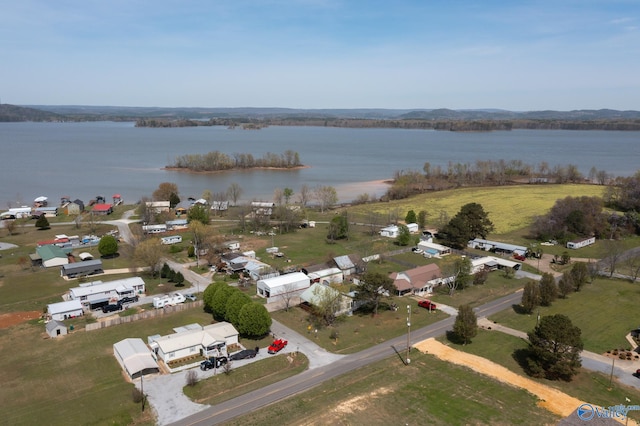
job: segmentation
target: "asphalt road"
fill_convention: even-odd
[[[352,371],[363,366],[394,356],[398,356],[404,361],[406,355],[407,339],[406,334],[357,353],[345,356],[330,364],[306,371],[300,374],[206,409],[198,413],[183,419],[172,424],[177,426],[196,425],[202,426],[219,424],[244,414],[313,388],[326,381]],[[411,331],[411,344],[428,338],[440,336],[452,328],[456,317],[450,317],[426,327]],[[521,298],[521,291],[490,302],[475,309],[477,316],[489,316],[520,302]]]

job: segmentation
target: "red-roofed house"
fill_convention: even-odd
[[[433,291],[433,287],[442,283],[442,274],[437,264],[429,264],[409,270],[390,274],[390,278],[394,280],[394,284],[396,288],[397,292],[400,296],[411,293],[417,294],[430,293]]]
[[[113,208],[111,204],[95,204],[92,209],[91,211],[95,214],[100,215],[107,215],[112,213],[113,212]]]

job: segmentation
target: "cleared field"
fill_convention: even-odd
[[[453,217],[463,205],[473,202],[481,204],[495,226],[494,234],[505,234],[529,226],[535,216],[547,213],[557,200],[569,196],[602,196],[605,187],[592,185],[520,185],[516,186],[468,188],[419,195],[409,199],[352,207],[350,211],[361,213],[372,211],[384,216],[388,215],[390,211],[397,211],[401,220],[411,208],[417,213],[421,210],[425,210],[429,214],[427,222],[432,223],[437,221],[442,212],[446,212],[449,218]]]
[[[629,345],[624,336],[638,326],[638,319],[634,314],[640,301],[640,288],[635,284],[620,280],[597,279],[594,283],[585,285],[580,292],[570,294],[567,299],[558,299],[549,307],[540,307],[539,311],[541,316],[559,314],[567,315],[575,325],[581,329],[585,350],[601,353],[618,348],[627,348]],[[536,325],[537,311],[531,315],[518,314],[513,308],[494,315],[490,319],[506,326],[527,332],[533,329]]]

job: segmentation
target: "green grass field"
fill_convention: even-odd
[[[410,366],[405,366],[397,356],[361,368],[351,373],[329,381],[309,391],[233,420],[229,425],[270,424],[276,419],[278,424],[289,425],[313,424],[356,425],[406,425],[521,424],[556,424],[560,419],[537,406],[535,397],[525,391],[501,384],[464,368],[455,366],[415,351]]]
[[[626,348],[630,345],[623,336],[639,326],[635,311],[640,301],[640,287],[636,284],[620,280],[597,279],[594,283],[585,285],[580,292],[570,294],[567,299],[559,299],[554,302],[551,307],[540,307],[540,316],[559,314],[563,314],[569,317],[573,323],[581,329],[585,350],[601,353],[617,348]],[[527,332],[533,329],[536,325],[537,311],[531,315],[518,314],[511,308],[494,315],[490,319],[506,326]]]
[[[567,394],[588,402],[606,407],[619,404],[627,404],[625,398],[630,398],[632,404],[640,403],[640,390],[620,384],[614,380],[610,387],[610,378],[604,374],[581,369],[579,374],[570,382],[544,380],[546,379],[531,379],[555,388]],[[438,338],[442,342],[451,346],[458,350],[474,354],[488,359],[507,368],[520,375],[527,376],[513,356],[515,350],[527,348],[527,343],[522,339],[496,331],[480,330],[478,336],[474,338],[472,344],[462,345],[451,343],[444,337]],[[631,418],[640,419],[640,412],[631,412]]]

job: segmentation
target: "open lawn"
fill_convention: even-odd
[[[438,292],[430,298],[435,302],[451,306],[457,308],[461,305],[470,303],[472,307],[479,306],[497,298],[508,295],[525,286],[527,279],[506,278],[501,271],[495,271],[490,273],[486,283],[481,285],[472,285],[462,290],[456,290],[452,296],[449,296],[447,287],[440,287]]]
[[[201,380],[193,387],[184,386],[184,393],[195,402],[202,404],[217,404],[280,381],[304,371],[308,368],[308,358],[301,353],[296,354],[283,354],[245,365],[240,369],[234,371],[232,363],[230,373],[225,373],[223,368],[217,369],[217,374],[207,379]]]
[[[640,285],[620,280],[612,280],[602,278],[596,279],[594,283],[585,285],[580,292],[570,294],[567,299],[558,299],[549,307],[540,307],[539,311],[541,316],[557,314],[563,314],[569,317],[574,324],[582,330],[582,337],[585,349],[597,353],[601,353],[618,348],[626,348],[630,345],[625,338],[626,334],[638,327],[638,319],[634,314],[640,302]],[[516,329],[527,332],[535,328],[538,309],[531,315],[515,313],[517,309],[509,309],[493,315],[490,319],[500,324]]]
[[[629,398],[635,405],[640,399],[640,391],[613,381],[612,386],[609,386],[610,382],[609,377],[603,374],[581,369],[580,373],[570,382],[548,380],[531,378],[531,379],[555,388],[567,394],[587,402],[607,407],[619,404],[627,404],[625,398]],[[488,359],[507,368],[517,374],[528,377],[522,368],[513,356],[514,351],[527,348],[527,342],[522,339],[496,331],[480,330],[478,334],[473,340],[471,344],[465,345],[455,344],[442,337],[437,340],[449,345],[458,350],[474,354]],[[640,412],[631,412],[630,417],[639,420]]]
[[[405,366],[397,356],[373,364],[327,382],[309,391],[233,420],[230,425],[271,424],[276,418],[278,424],[288,425],[313,424],[356,425],[400,425],[511,424],[557,424],[558,418],[536,405],[536,398],[525,391],[502,384],[463,368],[455,366],[416,351],[412,354],[410,366]]]
[[[0,366],[0,375],[3,379],[3,385],[0,389],[0,417],[5,424],[20,425],[46,424],[51,425],[90,424],[100,425],[127,424],[154,424],[153,419],[148,418],[149,410],[141,414],[140,405],[132,402],[133,385],[127,382],[119,365],[113,355],[113,344],[125,338],[138,337],[144,340],[150,335],[171,333],[174,327],[196,322],[203,325],[211,323],[211,316],[200,309],[191,309],[151,320],[145,320],[90,332],[79,330],[61,338],[53,339],[43,339],[45,325],[36,321],[0,330],[0,347],[2,351],[2,362]]]
[[[411,305],[411,327],[420,328],[445,318],[448,316],[440,311],[430,313],[425,309],[418,306],[416,300],[409,298],[395,298],[391,300],[399,306],[397,311],[380,309],[378,315],[374,316],[369,313],[365,314],[357,314],[344,318],[331,327],[322,327],[314,323],[309,313],[298,307],[292,308],[288,311],[280,311],[271,314],[273,318],[300,333],[312,338],[319,345],[329,351],[340,354],[348,354],[357,352],[403,334],[407,331],[406,323],[407,317],[406,305]]]

